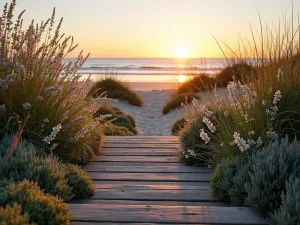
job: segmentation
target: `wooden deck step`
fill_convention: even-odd
[[[178,148],[178,137],[147,137],[136,136],[132,137],[106,137],[103,150],[94,158],[93,162],[83,168],[92,179],[96,188],[95,195],[87,199],[71,201],[70,208],[73,214],[72,225],[165,225],[169,224],[176,225],[192,224],[203,225],[255,225],[266,225],[267,221],[248,208],[231,207],[227,204],[218,201],[212,195],[209,183],[213,170],[206,165],[192,166],[187,166],[180,162]]]

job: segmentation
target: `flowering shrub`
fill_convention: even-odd
[[[199,98],[196,94],[192,93],[184,93],[177,95],[172,98],[169,102],[164,105],[162,109],[162,113],[165,114],[169,113],[170,111],[178,108],[182,106],[182,104],[189,103],[195,98]]]
[[[10,5],[5,5],[0,21],[1,25],[0,34],[1,43],[0,48],[1,59],[0,64],[0,130],[2,134],[15,132],[23,122],[22,136],[28,140],[47,149],[49,153],[54,153],[66,161],[86,163],[91,158],[99,137],[99,119],[94,119],[93,115],[103,97],[93,99],[87,98],[87,92],[91,84],[89,79],[83,79],[77,74],[77,70],[81,67],[87,57],[83,57],[82,51],[75,60],[68,61],[64,58],[78,46],[74,44],[73,37],[66,37],[60,33],[61,19],[55,29],[55,10],[48,21],[37,24],[30,24],[27,29],[23,29],[22,20],[23,11],[14,22],[14,9],[17,1],[13,0]]]

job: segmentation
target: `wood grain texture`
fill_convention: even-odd
[[[210,206],[163,206],[155,205],[151,206],[135,205],[123,205],[77,204],[70,204],[70,208],[73,214],[73,221],[105,222],[115,222],[138,223],[162,223],[197,224],[201,223],[208,224],[206,223],[217,224],[238,224],[257,225],[268,224],[266,220],[247,208],[243,207],[232,207]]]
[[[94,180],[116,180],[121,182],[124,181],[158,181],[165,182],[172,181],[191,182],[198,181],[205,182],[209,182],[211,175],[210,173],[198,173],[200,174],[194,173],[187,174],[183,173],[162,173],[164,172],[156,173],[130,173],[108,172],[88,172],[88,176],[89,176]]]
[[[95,157],[93,162],[83,168],[92,179],[95,186],[95,195],[87,199],[81,200],[73,200],[69,205],[73,215],[71,224],[76,225],[163,225],[171,224],[176,225],[192,224],[203,225],[266,225],[267,221],[248,208],[231,207],[227,204],[218,201],[212,196],[209,181],[213,170],[206,165],[192,166],[186,166],[180,162],[177,149],[178,137],[145,137],[135,136],[133,137],[107,137],[102,151]]]
[[[138,173],[143,172],[155,172],[174,173],[212,173],[212,169],[207,167],[190,167],[182,165],[175,165],[171,164],[165,165],[166,164],[152,165],[141,165],[137,166],[133,165],[120,165],[116,164],[110,165],[99,163],[94,163],[83,167],[84,170],[88,172],[134,172]]]

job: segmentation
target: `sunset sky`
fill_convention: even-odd
[[[249,1],[239,0],[39,0],[17,0],[17,13],[23,9],[27,10],[24,17],[27,22],[33,19],[40,21],[48,18],[52,12],[52,8],[56,6],[57,18],[64,17],[64,23],[62,29],[67,35],[73,35],[83,51],[91,53],[91,57],[175,57],[179,56],[198,57],[223,57],[212,35],[234,47],[237,42],[238,34],[249,37],[250,33],[248,24],[250,23],[254,30],[259,30],[259,22],[256,9],[259,10],[264,22],[277,24],[279,17],[291,13],[291,0],[253,0]],[[300,11],[300,1],[294,1],[295,11]],[[6,1],[0,0],[2,7]]]

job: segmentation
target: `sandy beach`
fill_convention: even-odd
[[[115,106],[120,108],[126,113],[134,117],[136,120],[138,135],[141,136],[167,136],[171,135],[171,129],[174,122],[184,116],[185,112],[184,108],[179,108],[171,111],[167,114],[163,115],[161,111],[164,104],[165,104],[169,101],[174,90],[153,90],[151,91],[136,91],[138,95],[142,98],[144,103],[143,107],[139,107],[133,106],[124,101],[115,102],[109,103],[111,106]],[[213,92],[207,92],[203,93],[198,94],[200,98],[203,102],[207,98],[215,98]],[[223,95],[226,90],[227,89],[219,89],[218,93]],[[138,87],[139,90],[142,87]],[[141,85],[144,86],[145,84]]]
[[[172,91],[168,90],[164,90],[162,91],[136,91],[144,101],[144,107],[139,107],[133,106],[124,101],[110,103],[110,104],[120,108],[126,113],[134,117],[136,120],[138,135],[141,136],[166,136],[171,135],[171,128],[174,121],[180,118],[184,115],[184,109],[176,109],[165,115],[162,114],[161,110],[163,105],[169,101]]]

